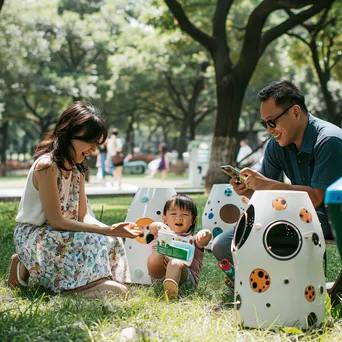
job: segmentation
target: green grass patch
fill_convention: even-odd
[[[232,307],[233,295],[224,285],[223,274],[216,265],[216,260],[210,252],[205,254],[200,283],[196,290],[182,288],[179,301],[168,302],[164,296],[161,285],[147,286],[130,285],[128,296],[112,298],[106,297],[100,300],[88,300],[75,296],[52,295],[35,286],[31,286],[28,291],[23,292],[19,290],[13,291],[6,287],[5,280],[11,255],[14,253],[13,232],[19,202],[0,202],[0,341],[119,341],[124,329],[134,328],[137,335],[135,341],[297,341],[335,341],[342,340],[342,324],[339,320],[339,308],[332,310],[327,304],[327,318],[322,328],[306,332],[297,329],[287,328],[274,331],[266,331],[255,329],[241,329],[238,324]],[[90,202],[96,216],[102,215],[102,221],[108,224],[124,220],[133,197],[93,198]],[[327,281],[333,281],[339,272],[341,267],[336,246],[327,246],[328,264]],[[206,196],[192,196],[202,214],[206,200]],[[201,227],[201,216],[197,226]]]

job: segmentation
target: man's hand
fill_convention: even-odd
[[[246,193],[249,189],[246,187],[245,183],[242,183],[239,181],[240,177],[234,177],[230,179],[230,183],[233,187],[234,191],[239,195],[243,195],[249,197],[246,194]]]
[[[269,186],[272,181],[272,180],[267,178],[258,172],[254,170],[252,170],[248,168],[245,168],[240,171],[240,177],[244,179],[244,184],[246,189],[254,190],[265,190],[269,189]]]
[[[114,224],[111,226],[107,235],[116,237],[127,238],[135,238],[141,235],[143,232],[135,223],[131,222],[122,222],[120,223]]]

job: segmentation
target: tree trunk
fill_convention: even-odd
[[[168,147],[169,149],[168,129],[166,126],[163,126],[162,129],[163,135],[163,139],[166,144]]]
[[[328,116],[327,121],[331,122],[339,127],[341,123],[341,119],[340,115],[337,115],[336,110],[336,105],[333,100],[331,93],[328,89],[327,82],[322,81],[320,80],[322,90],[326,105],[328,113]]]
[[[130,118],[128,126],[126,132],[126,142],[124,152],[126,154],[131,153],[133,154],[135,142],[134,141],[134,131],[133,126],[135,121],[134,114],[132,114]]]
[[[196,129],[195,114],[198,101],[198,100],[202,91],[204,90],[205,86],[204,72],[206,71],[210,63],[206,62],[202,62],[200,66],[200,72],[196,79],[196,81],[193,88],[191,98],[189,102],[188,111],[188,124],[190,136],[191,141],[195,139],[195,127]]]
[[[217,137],[213,136],[212,147],[210,160],[210,164],[205,181],[205,190],[209,193],[213,184],[228,183],[229,180],[227,175],[220,170],[220,165],[235,164],[231,161],[235,161],[237,141],[236,137]],[[227,146],[229,148],[223,148]]]
[[[206,190],[209,191],[213,184],[227,182],[227,178],[220,169],[220,165],[235,165],[237,152],[239,144],[238,137],[238,125],[243,99],[249,80],[253,73],[246,68],[244,75],[239,75],[240,81],[235,74],[222,77],[223,81],[217,80],[217,113],[216,124],[212,143],[211,152],[210,164],[205,181]],[[251,59],[251,64],[257,63],[257,60],[253,61]]]
[[[0,169],[0,176],[6,176],[6,149],[8,142],[8,123],[6,120],[0,127],[0,158],[1,162]]]
[[[182,120],[180,135],[179,137],[177,151],[178,155],[177,159],[177,163],[175,173],[177,175],[182,175],[185,170],[184,166],[183,153],[185,151],[186,141],[187,126],[187,122],[186,120]]]
[[[339,126],[341,121],[336,114],[336,110],[334,102],[331,94],[328,88],[328,82],[330,78],[330,73],[329,69],[324,71],[323,71],[320,64],[318,53],[318,48],[315,40],[310,42],[310,47],[312,58],[319,80],[320,84],[323,94],[327,109],[328,115],[327,120]]]

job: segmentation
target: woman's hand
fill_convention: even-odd
[[[124,238],[130,238],[134,239],[144,233],[143,232],[135,223],[131,222],[123,222],[115,224],[111,226],[107,235],[112,236]]]

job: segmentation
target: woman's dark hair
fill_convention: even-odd
[[[190,211],[192,216],[193,221],[187,232],[193,234],[195,230],[197,213],[197,209],[196,205],[192,199],[186,195],[184,194],[177,194],[170,198],[166,203],[163,210],[163,214],[165,215],[172,205],[178,208]]]
[[[64,160],[67,160],[71,166],[76,166],[81,173],[83,173],[88,169],[84,161],[79,164],[74,161],[70,155],[69,148],[73,146],[70,140],[82,132],[82,139],[78,139],[90,143],[103,144],[107,138],[107,131],[104,119],[100,115],[100,110],[91,104],[84,102],[76,102],[67,108],[61,115],[54,128],[49,131],[38,145],[34,154],[34,160],[47,153],[51,153],[52,159],[61,170],[71,171],[64,166]]]
[[[258,99],[262,102],[266,100],[271,97],[273,97],[275,101],[276,105],[284,109],[289,106],[297,104],[303,111],[306,115],[308,112],[307,107],[306,107],[304,95],[302,93],[294,84],[289,81],[285,80],[276,81],[271,83],[262,89],[258,94]]]

